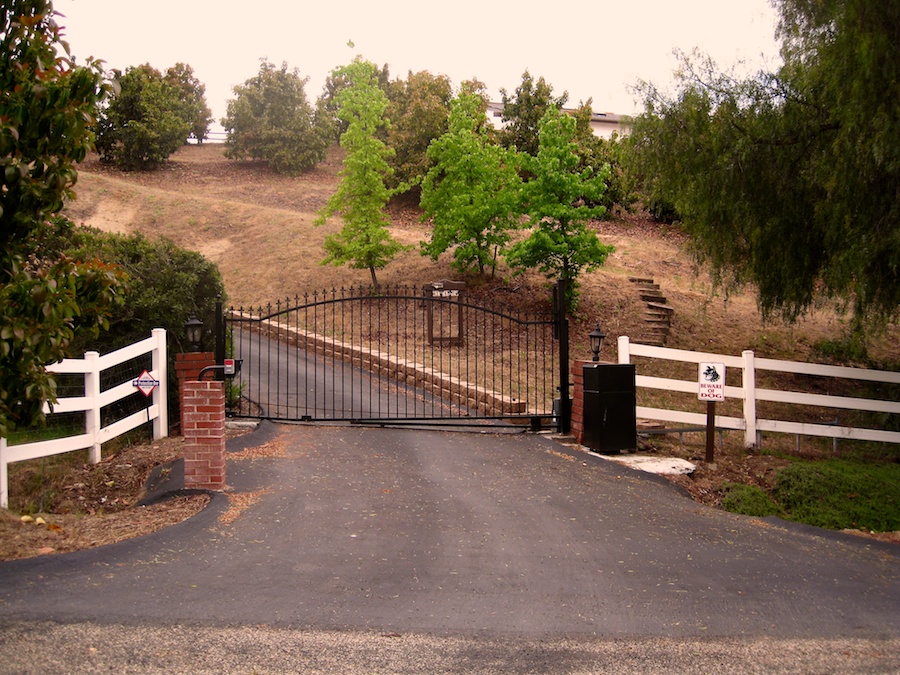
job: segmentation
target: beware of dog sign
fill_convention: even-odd
[[[699,384],[698,399],[702,401],[725,401],[725,366],[721,363],[700,362],[699,367]]]

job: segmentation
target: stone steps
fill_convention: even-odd
[[[667,304],[667,299],[662,293],[660,287],[652,278],[640,277],[630,277],[629,281],[635,284],[641,299],[645,304],[646,308],[643,316],[646,327],[642,338],[634,340],[637,342],[654,346],[665,346],[669,334],[671,330],[671,322],[675,309]]]

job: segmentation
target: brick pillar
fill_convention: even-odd
[[[573,365],[572,378],[574,384],[573,389],[571,420],[570,431],[576,443],[582,444],[584,432],[584,378],[583,371],[584,365],[592,363],[591,361],[580,360],[576,360]]]
[[[178,381],[179,399],[181,414],[181,424],[182,434],[185,427],[184,408],[184,383],[187,381],[197,381],[201,369],[215,364],[214,352],[193,352],[191,353],[182,353],[176,354],[175,369]]]
[[[225,484],[225,399],[224,382],[212,380],[184,381],[182,390],[183,396],[182,410],[184,445],[184,477],[186,489],[224,490]]]

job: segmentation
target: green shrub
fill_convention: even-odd
[[[855,528],[881,532],[900,530],[900,465],[895,463],[887,464],[865,463],[842,460],[822,460],[811,462],[797,462],[779,471],[772,495],[782,507],[790,520],[831,529]]]
[[[333,125],[324,110],[312,108],[304,90],[309,78],[301,78],[297,69],[289,70],[286,63],[279,68],[263,59],[258,75],[233,88],[235,98],[228,101],[226,116],[220,121],[227,134],[225,145],[225,156],[230,159],[263,159],[275,172],[294,176],[310,169],[323,160],[333,135]]]
[[[116,71],[114,76],[119,90],[101,114],[97,132],[96,147],[102,161],[113,164],[122,170],[141,170],[157,168],[176,150],[185,143],[192,130],[190,117],[181,99],[182,94],[179,88],[163,78],[162,74],[147,64],[136,67],[129,67],[124,74]]]
[[[149,337],[153,328],[164,328],[167,332],[167,348],[169,356],[169,420],[179,420],[176,374],[174,368],[175,354],[189,349],[184,331],[184,322],[194,313],[204,324],[203,350],[214,350],[215,309],[217,298],[225,299],[224,285],[217,266],[196,252],[184,249],[164,237],[150,239],[141,234],[124,235],[104,233],[87,228],[80,228],[55,244],[64,252],[76,259],[96,259],[119,266],[128,276],[128,288],[124,304],[116,308],[109,317],[109,331],[101,331],[97,338],[79,340],[73,344],[73,353],[82,354],[86,351],[110,352]]]
[[[773,515],[781,515],[781,509],[763,489],[754,486],[736,483],[727,483],[723,485],[724,493],[722,507],[729,512],[752,516],[763,517]]]

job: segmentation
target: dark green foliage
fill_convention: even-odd
[[[595,135],[590,125],[593,114],[591,99],[577,108],[574,114],[576,122],[575,132],[576,152],[579,158],[578,170],[590,169],[596,174],[608,172],[607,188],[598,204],[590,204],[602,206],[606,209],[605,217],[610,218],[616,208],[630,212],[637,198],[633,182],[625,167],[624,146],[615,135],[610,139],[601,138]]]
[[[263,60],[258,74],[241,85],[234,87],[235,98],[228,101],[226,116],[221,122],[227,133],[224,155],[232,159],[250,158],[265,161],[276,172],[288,175],[297,175],[310,169],[323,160],[333,134],[333,122],[321,105],[315,109],[309,103],[305,91],[308,78],[301,78],[297,69],[289,70],[284,62],[280,69]]]
[[[759,487],[737,483],[727,483],[723,485],[724,494],[721,507],[729,512],[752,516],[763,517],[774,515],[781,515],[782,511],[766,492]]]
[[[779,471],[772,495],[791,520],[830,529],[856,528],[880,532],[900,530],[900,463],[879,464],[837,460],[823,460],[812,462],[797,462]]]
[[[43,421],[43,402],[55,400],[56,383],[44,366],[70,356],[74,336],[84,330],[96,335],[105,324],[109,309],[121,300],[121,277],[116,270],[101,262],[84,262],[65,256],[46,257],[43,243],[73,226],[58,215],[77,178],[75,164],[84,159],[92,143],[91,127],[104,92],[101,64],[93,60],[82,66],[70,58],[51,2],[44,0],[9,0],[0,5],[0,139],[0,367],[0,435],[7,437],[15,427],[31,427]]]
[[[534,156],[538,154],[540,124],[546,113],[552,108],[559,110],[564,106],[569,96],[565,92],[559,97],[553,97],[553,88],[541,76],[536,83],[527,69],[523,74],[521,83],[515,92],[514,96],[510,96],[505,89],[501,89],[501,99],[503,106],[503,116],[504,128],[501,133],[501,141],[504,146]]]
[[[125,302],[111,313],[108,331],[98,336],[77,340],[73,346],[73,352],[79,355],[88,350],[107,353],[147,338],[154,328],[166,328],[169,360],[169,390],[177,392],[177,380],[174,365],[175,353],[190,351],[184,332],[184,323],[194,313],[204,324],[203,350],[214,350],[215,309],[217,298],[225,299],[225,289],[217,266],[196,252],[180,248],[173,241],[163,238],[150,239],[140,234],[126,235],[112,234],[81,228],[58,243],[68,255],[80,259],[97,259],[125,271],[130,282]],[[178,396],[169,397],[171,419],[178,419]]]
[[[433,224],[430,240],[422,246],[422,252],[435,260],[448,249],[453,248],[454,266],[463,272],[475,266],[482,276],[487,268],[494,272],[498,254],[503,253],[510,237],[510,231],[517,227],[522,182],[518,174],[517,154],[491,143],[484,119],[484,102],[477,94],[462,94],[451,102],[450,130],[431,144],[428,149],[428,159],[434,164],[426,176],[422,187],[421,204],[426,216],[432,218]]]
[[[751,281],[758,286],[761,310],[794,319],[822,296],[852,311],[857,332],[866,321],[896,318],[900,304],[900,117],[900,3],[863,0],[778,0],[784,67],[743,80],[720,72],[710,61],[684,58],[678,95],[669,99],[645,84],[646,112],[636,120],[631,138],[636,169],[649,196],[674,206],[692,237],[699,256],[710,263],[718,280],[728,287]]]
[[[426,71],[415,73],[409,72],[406,80],[395,80],[386,88],[389,104],[386,112],[387,122],[387,144],[393,152],[390,162],[394,174],[389,185],[395,187],[402,183],[415,186],[420,183],[430,165],[427,154],[429,144],[447,131],[451,99],[453,94],[450,79],[442,75],[436,76]]]
[[[183,326],[192,313],[204,322],[204,348],[212,350],[216,299],[224,296],[224,285],[217,267],[199,253],[181,248],[166,238],[148,238],[141,234],[121,235],[80,228],[71,235],[65,252],[76,258],[101,260],[122,270],[128,275],[129,287],[125,303],[110,316],[108,332],[97,338],[79,342],[79,351],[90,349],[104,353],[146,338],[153,328],[165,328],[168,334],[169,349],[175,352],[189,351]]]
[[[533,178],[525,183],[522,193],[522,208],[527,215],[531,233],[527,238],[511,245],[506,256],[508,263],[517,270],[537,269],[551,279],[567,279],[567,301],[571,310],[577,305],[577,278],[583,272],[593,270],[603,264],[613,247],[602,244],[594,231],[588,228],[587,220],[604,217],[605,207],[590,205],[601,203],[605,192],[608,170],[595,174],[591,168],[578,170],[579,161],[574,140],[575,120],[551,107],[540,124],[540,146],[536,157],[523,156],[525,172]]]
[[[114,77],[118,91],[103,112],[99,121],[96,146],[102,160],[124,170],[145,170],[157,168],[176,150],[185,143],[192,130],[192,121],[180,87],[167,81],[156,69],[147,64],[137,67],[130,67],[123,73],[116,71]]]
[[[213,118],[205,98],[205,86],[194,75],[192,68],[188,64],[178,63],[166,71],[165,76],[166,82],[180,90],[181,115],[189,122],[190,134],[198,143],[202,143],[206,138]]]
[[[662,223],[671,225],[681,220],[674,206],[669,202],[664,199],[652,196],[648,196],[645,203],[645,207],[656,222]]]

